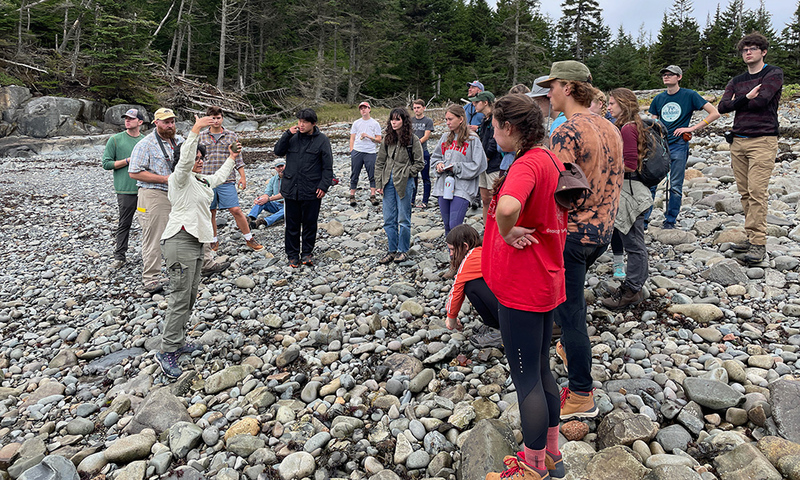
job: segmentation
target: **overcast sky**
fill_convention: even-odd
[[[644,31],[652,33],[653,42],[657,40],[657,36],[664,13],[672,6],[673,1],[652,1],[634,2],[623,0],[598,0],[599,4],[603,11],[602,15],[605,23],[611,28],[612,35],[616,35],[619,25],[622,24],[625,31],[632,34],[636,40],[640,26],[644,25]],[[781,32],[797,9],[797,0],[766,0],[765,4],[767,9],[772,15],[772,24],[776,32]],[[715,13],[718,3],[722,12],[729,5],[730,1],[693,0],[693,16],[697,21],[702,32],[706,25],[707,16]],[[556,20],[561,17],[561,4],[564,0],[541,0],[541,11]],[[759,7],[759,0],[744,0],[745,8],[754,10]]]

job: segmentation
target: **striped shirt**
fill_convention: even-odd
[[[164,157],[164,152],[159,145],[155,128],[154,130],[138,143],[133,149],[130,156],[130,164],[128,168],[128,173],[137,173],[145,171],[166,177],[172,173],[170,166],[174,153],[174,148],[172,143],[168,141],[162,141],[165,150],[167,154],[167,158]],[[160,184],[137,181],[138,188],[156,189],[167,191],[168,187],[167,184]],[[183,142],[183,137],[176,135],[174,140],[176,144]]]
[[[201,132],[199,138],[199,144],[206,146],[206,154],[204,158],[204,165],[202,171],[202,175],[212,175],[222,166],[230,155],[228,147],[238,141],[238,137],[236,133],[224,128],[218,140],[213,137],[209,130]],[[244,163],[240,154],[236,159],[235,163],[234,170],[244,167]],[[236,179],[236,175],[233,170],[224,183],[233,183]]]

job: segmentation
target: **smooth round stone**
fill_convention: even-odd
[[[426,468],[430,462],[431,458],[427,452],[423,450],[418,450],[410,454],[406,461],[406,467],[411,470],[415,469],[419,469]]]
[[[415,438],[420,441],[424,438],[427,432],[424,426],[420,421],[415,419],[415,420],[410,421],[409,425],[409,429]]]
[[[76,415],[80,417],[87,417],[97,411],[100,408],[96,405],[91,403],[85,403],[80,405],[76,409]]]
[[[116,424],[119,419],[119,415],[117,412],[111,411],[105,418],[103,422],[104,426],[108,428]]]
[[[72,435],[86,435],[94,431],[94,423],[86,418],[79,417],[71,421],[67,424],[67,432]]]

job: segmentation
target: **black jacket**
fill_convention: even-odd
[[[500,170],[500,167],[504,154],[498,147],[493,135],[494,133],[494,129],[492,123],[492,116],[484,117],[484,118],[477,132],[483,146],[486,156],[488,165],[485,173],[492,173]]]
[[[294,134],[287,130],[278,141],[273,151],[278,157],[286,156],[286,164],[280,190],[283,197],[290,200],[313,200],[317,198],[316,192],[318,188],[326,193],[332,182],[333,175],[332,166],[332,151],[328,138],[315,126],[312,134],[303,134],[299,132]]]

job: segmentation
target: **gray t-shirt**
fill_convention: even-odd
[[[425,134],[425,131],[429,130],[433,133],[433,122],[429,117],[423,116],[420,120],[415,117],[411,117],[411,124],[413,132],[418,138],[422,138]],[[427,145],[427,141],[422,143],[422,147],[425,152],[428,152]]]

